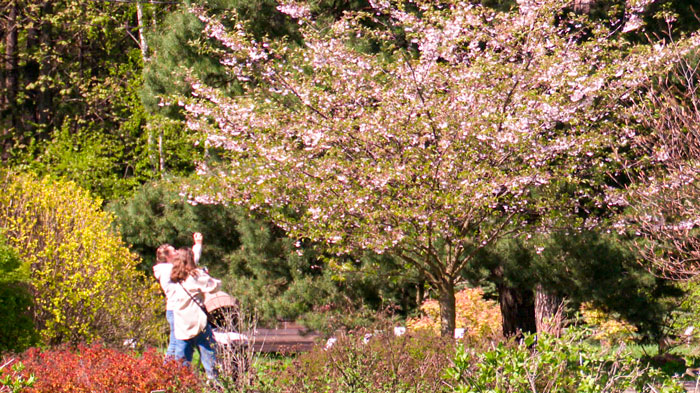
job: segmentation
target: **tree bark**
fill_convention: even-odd
[[[18,36],[18,25],[17,27],[19,9],[16,1],[12,1],[10,5],[8,6],[9,10],[7,18],[7,29],[5,39],[5,98],[8,105],[13,105],[18,91],[18,58],[17,54]]]
[[[139,34],[140,46],[144,67],[149,58],[148,57],[148,50],[149,52],[148,46],[145,35],[145,24],[144,17],[143,6],[141,2],[136,2],[137,12],[137,18]]]
[[[35,123],[40,125],[46,127],[52,119],[51,107],[52,97],[56,91],[45,84],[48,82],[42,82],[44,85],[44,89],[38,89],[36,97],[36,104]],[[44,48],[48,48],[52,47],[52,24],[50,16],[53,8],[51,1],[47,1],[42,4],[39,18],[41,21],[41,27],[39,31],[39,37],[40,45]],[[51,75],[53,66],[52,62],[41,62],[39,69],[40,79],[46,81],[51,80]],[[48,135],[43,135],[43,137],[48,137]]]
[[[595,3],[595,0],[574,0],[574,10],[579,13],[583,14],[587,14],[590,13],[592,7]]]
[[[454,333],[456,325],[456,306],[454,284],[451,280],[446,280],[438,284],[441,326],[441,337],[454,337]]]
[[[422,304],[425,298],[425,283],[423,279],[422,278],[416,286],[416,303],[419,307]]]
[[[508,287],[503,283],[498,284],[499,300],[502,317],[503,334],[507,337],[514,336],[518,336],[524,333],[536,333],[537,327],[535,316],[534,297],[533,291],[524,289]]]
[[[163,153],[163,141],[164,137],[163,133],[162,128],[159,130],[158,141],[158,166],[159,172],[162,176],[164,172],[165,168],[164,158]]]
[[[156,162],[156,151],[154,141],[154,130],[146,126],[147,137],[147,141],[149,161],[152,167],[153,173],[158,173],[158,170]]]
[[[563,298],[555,293],[548,291],[539,283],[536,288],[535,303],[535,313],[537,332],[541,333],[544,332],[560,338],[563,325]]]
[[[18,90],[19,71],[18,68],[18,30],[19,8],[16,0],[8,6],[8,13],[6,21],[5,44],[5,56],[4,73],[2,101],[1,109],[7,113],[9,118],[7,123],[3,125],[2,136],[2,161],[9,159],[10,151],[13,141],[13,133],[17,126],[17,112],[15,107]]]

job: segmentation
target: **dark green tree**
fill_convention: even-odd
[[[223,280],[224,289],[240,300],[242,304],[255,309],[262,323],[271,325],[280,320],[303,320],[311,327],[329,331],[341,326],[353,326],[370,322],[378,311],[388,310],[404,315],[414,310],[420,302],[422,285],[418,274],[407,274],[404,268],[399,275],[397,260],[385,255],[363,255],[338,259],[330,255],[319,245],[291,238],[263,217],[255,217],[250,211],[234,206],[195,204],[183,197],[180,180],[170,179],[144,185],[131,199],[107,205],[116,216],[115,222],[124,239],[144,259],[140,269],[149,272],[155,261],[155,250],[160,244],[169,243],[177,247],[191,247],[193,232],[201,232],[205,238],[201,263],[209,268],[212,275]]]
[[[675,302],[684,293],[670,281],[656,276],[640,263],[628,240],[602,231],[583,231],[574,229],[534,237],[530,239],[509,239],[498,243],[480,255],[481,269],[469,271],[466,277],[474,283],[491,282],[498,288],[496,296],[509,296],[509,301],[519,303],[518,311],[529,315],[519,317],[532,321],[531,331],[537,330],[535,315],[536,295],[545,287],[548,294],[561,301],[566,298],[566,308],[562,311],[571,317],[584,302],[617,316],[635,325],[643,338],[648,341],[658,342],[666,332],[665,320],[669,315]],[[501,305],[503,312],[508,312],[508,308],[504,309],[502,300]]]
[[[159,113],[174,119],[180,119],[177,96],[190,94],[190,85],[185,79],[190,73],[197,78],[230,94],[240,94],[240,87],[237,81],[225,72],[225,68],[220,63],[220,47],[214,40],[210,40],[203,36],[204,24],[190,12],[190,7],[202,7],[213,16],[235,11],[248,26],[248,31],[260,40],[264,37],[274,39],[284,37],[297,45],[301,43],[297,23],[277,9],[279,3],[274,0],[186,0],[178,8],[167,15],[164,20],[148,38],[153,55],[146,65],[143,88],[141,94],[144,105],[152,113]],[[320,23],[327,23],[340,17],[345,10],[360,10],[368,5],[367,0],[310,0],[309,5],[313,13],[319,16]]]
[[[676,300],[683,295],[683,291],[670,280],[659,277],[640,263],[640,255],[635,253],[629,239],[608,233],[588,231],[578,232],[557,232],[549,238],[540,254],[533,255],[536,281],[569,299],[570,305],[576,308],[583,302],[590,302],[596,307],[620,317],[636,326],[642,335],[644,340],[658,342],[663,338],[666,332],[665,319],[669,315]]]
[[[273,0],[242,1],[238,0],[186,0],[175,10],[167,15],[164,20],[148,38],[153,54],[147,63],[144,72],[144,81],[141,97],[146,108],[152,113],[160,113],[174,119],[180,119],[177,96],[190,94],[190,85],[185,78],[191,73],[199,79],[225,90],[231,95],[239,92],[237,81],[225,72],[217,52],[217,44],[203,35],[204,25],[195,15],[190,12],[190,7],[202,7],[217,15],[232,11],[238,12],[250,25],[257,36],[284,36],[294,34],[294,25],[285,15],[276,10],[277,2]]]
[[[228,270],[225,261],[226,256],[240,246],[236,225],[239,212],[237,208],[217,205],[207,205],[192,203],[182,196],[178,180],[173,178],[146,184],[137,191],[134,196],[124,201],[113,202],[106,207],[115,214],[115,223],[126,243],[131,245],[131,249],[142,257],[142,269],[149,272],[155,262],[155,252],[158,246],[164,243],[169,243],[176,247],[191,247],[193,243],[192,234],[200,231],[204,237],[204,244],[201,263],[209,268],[214,276],[220,276]]]
[[[229,273],[224,285],[245,304],[253,305],[258,313],[261,320],[270,325],[280,320],[303,320],[307,326],[330,332],[340,327],[355,327],[372,322],[379,312],[406,315],[415,309],[422,299],[417,299],[417,292],[422,295],[420,275],[414,269],[407,275],[405,270],[399,270],[398,259],[385,255],[368,254],[356,256],[333,257],[326,253],[322,245],[290,238],[280,229],[267,220],[248,216],[239,219],[237,226],[242,246],[229,256]]]
[[[0,320],[0,353],[11,351],[20,352],[37,343],[39,339],[32,316],[32,309],[34,305],[28,284],[29,276],[28,266],[22,264],[16,253],[6,242],[4,236],[0,235],[0,314],[4,316]]]

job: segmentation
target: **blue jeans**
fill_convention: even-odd
[[[183,359],[186,364],[191,364],[194,350],[194,346],[198,348],[201,362],[209,379],[216,379],[218,374],[215,367],[216,363],[215,343],[210,325],[207,324],[206,328],[196,336],[188,340],[176,340],[175,357],[178,359]]]
[[[173,310],[166,310],[166,319],[168,322],[170,331],[169,342],[166,353],[166,357],[171,357],[175,356],[176,340],[174,330],[174,314]]]

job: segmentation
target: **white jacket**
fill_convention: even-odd
[[[219,289],[221,281],[213,278],[199,268],[197,277],[190,276],[181,283],[173,283],[171,286],[174,290],[172,297],[174,308],[174,322],[175,338],[182,340],[187,340],[196,336],[205,329],[207,322],[206,314],[192,298],[194,297],[201,304],[203,304],[204,293],[213,293]]]
[[[156,278],[159,282],[165,294],[166,298],[166,310],[174,310],[175,305],[172,299],[175,289],[174,284],[170,279],[171,274],[173,265],[170,263],[160,263],[153,266],[153,271]]]

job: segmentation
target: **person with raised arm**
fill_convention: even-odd
[[[176,340],[176,357],[182,359],[187,363],[192,362],[193,348],[197,348],[200,354],[200,359],[207,375],[210,380],[217,379],[215,347],[212,329],[208,322],[207,314],[204,307],[204,294],[218,291],[221,281],[210,277],[204,270],[197,267],[194,260],[195,255],[192,249],[183,248],[177,251],[176,255],[173,259],[170,280],[173,288],[172,298],[174,309],[174,329]]]
[[[166,298],[166,319],[170,328],[169,343],[166,352],[166,358],[174,357],[181,358],[185,358],[185,352],[191,352],[194,350],[188,347],[188,343],[179,342],[175,336],[174,323],[174,302],[172,297],[175,287],[171,286],[172,282],[170,278],[173,266],[172,261],[177,252],[172,245],[166,243],[159,246],[156,251],[156,263],[153,267],[153,272],[161,287]],[[192,249],[194,257],[196,265],[201,257],[203,239],[203,235],[196,231],[193,235],[194,242]],[[179,349],[183,353],[177,354],[175,351]]]

